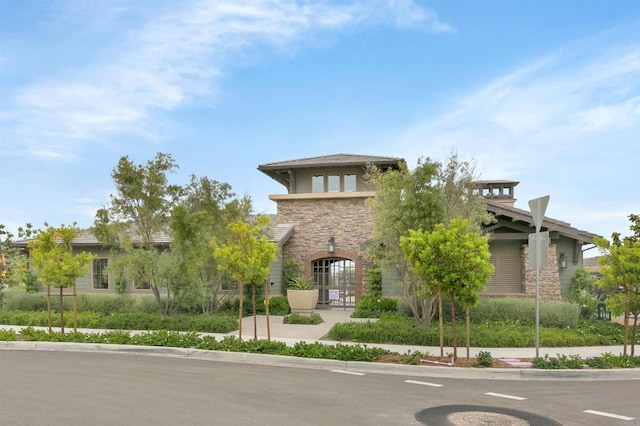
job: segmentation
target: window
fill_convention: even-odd
[[[324,175],[314,175],[312,178],[312,192],[316,193],[320,192],[324,192]]]
[[[338,175],[329,175],[328,178],[328,192],[340,192],[340,176]]]
[[[94,259],[93,264],[93,273],[92,271],[93,279],[93,289],[109,289],[108,270],[108,259],[104,258],[100,258],[98,259]]]
[[[345,174],[344,177],[344,191],[347,192],[355,192],[356,190],[356,176],[353,174]]]

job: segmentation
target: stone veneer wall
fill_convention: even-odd
[[[557,261],[556,248],[555,244],[549,245],[549,253],[548,266],[540,269],[539,280],[540,287],[539,291],[541,300],[550,301],[555,301],[562,300],[559,272]],[[535,296],[536,290],[536,272],[534,268],[529,269],[529,248],[526,243],[522,248],[523,280],[524,293],[528,296]]]
[[[356,296],[360,296],[366,287],[363,278],[366,267],[364,263],[364,255],[373,230],[373,218],[370,210],[365,204],[366,197],[358,198],[346,198],[278,200],[277,205],[278,224],[293,224],[294,232],[283,248],[283,256],[285,260],[298,259],[304,267],[306,272],[310,273],[310,261],[324,257],[343,257],[352,260],[356,263]],[[335,237],[335,253],[327,253],[327,245],[329,237]]]

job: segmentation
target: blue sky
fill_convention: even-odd
[[[527,200],[550,194],[548,216],[608,237],[613,231],[628,233],[628,213],[640,213],[640,142],[640,3],[634,0],[438,1],[185,0],[181,1],[69,0],[3,0],[0,4],[0,222],[12,230],[27,222],[91,226],[96,209],[108,202],[113,186],[110,174],[121,155],[143,164],[158,152],[171,153],[181,168],[171,181],[183,185],[192,174],[230,183],[236,193],[250,195],[257,213],[275,213],[275,205],[267,196],[286,190],[256,169],[259,164],[334,153],[364,154],[403,157],[413,167],[420,156],[444,161],[454,150],[464,159],[475,161],[479,178],[517,180],[516,206],[528,210]]]

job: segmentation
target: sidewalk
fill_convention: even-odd
[[[291,344],[301,340],[309,343],[319,341],[326,344],[337,343],[333,341],[324,340],[327,334],[334,324],[341,322],[355,321],[360,322],[372,321],[372,319],[351,318],[354,309],[332,309],[315,310],[325,320],[322,324],[312,325],[283,324],[283,316],[270,316],[270,329],[271,340],[279,341]],[[539,347],[539,356],[543,357],[547,355],[555,358],[558,354],[567,355],[579,355],[585,358],[599,356],[605,353],[611,353],[617,356],[623,352],[623,345],[616,346],[578,347],[548,348]],[[493,358],[534,358],[536,354],[536,348],[470,348],[470,356],[475,357],[481,351],[490,352]],[[367,343],[366,345],[372,347],[379,347],[403,354],[409,351],[418,351],[423,353],[440,354],[440,346],[425,346],[378,344]],[[242,334],[243,340],[254,338],[254,328],[253,317],[245,317],[243,321],[243,330]],[[267,339],[267,334],[266,316],[257,316],[257,339]],[[466,348],[464,344],[464,336],[459,339],[458,356],[466,356]],[[444,353],[453,353],[453,347],[444,347]],[[238,331],[226,334],[238,337]]]
[[[526,368],[449,368],[424,365],[418,366],[384,363],[342,361],[257,354],[198,350],[194,349],[78,343],[34,342],[0,342],[0,350],[26,350],[96,352],[104,352],[184,358],[229,362],[345,371],[346,372],[413,375],[429,377],[474,378],[516,380],[520,379],[537,380],[640,380],[640,369],[623,369],[601,370],[597,369],[575,370],[542,370]],[[283,324],[283,316],[269,316],[270,340],[283,342],[292,345],[302,340],[308,343],[319,342],[325,344],[351,344],[355,343],[324,340],[333,325],[340,322],[355,321],[360,322],[373,320],[351,318],[352,310],[336,309],[316,310],[325,322],[320,325]],[[557,348],[539,348],[539,355],[554,357],[559,354],[586,357],[600,356],[604,353],[621,354],[624,348],[620,346]],[[536,357],[535,348],[470,348],[470,356],[474,357],[481,351],[489,352],[495,360],[510,358],[516,363],[520,359]],[[402,354],[416,351],[435,355],[440,353],[440,346],[417,346],[362,343],[369,347],[378,347]],[[245,317],[242,322],[242,340],[254,339],[254,317]],[[256,316],[256,334],[258,339],[267,339],[267,320],[265,316]],[[229,336],[238,336],[238,330],[225,334],[201,333],[220,339]],[[19,331],[27,327],[0,325],[0,329]],[[464,344],[458,348],[458,356],[467,356]],[[84,333],[98,333],[106,330],[77,329]],[[444,347],[445,354],[453,352],[452,347]],[[132,333],[146,333],[146,331],[135,331]],[[46,329],[46,327],[33,327],[37,329]]]

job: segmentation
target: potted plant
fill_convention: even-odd
[[[298,274],[291,278],[287,284],[287,297],[292,313],[310,314],[313,313],[316,307],[318,299],[318,291],[312,278],[302,274]]]

